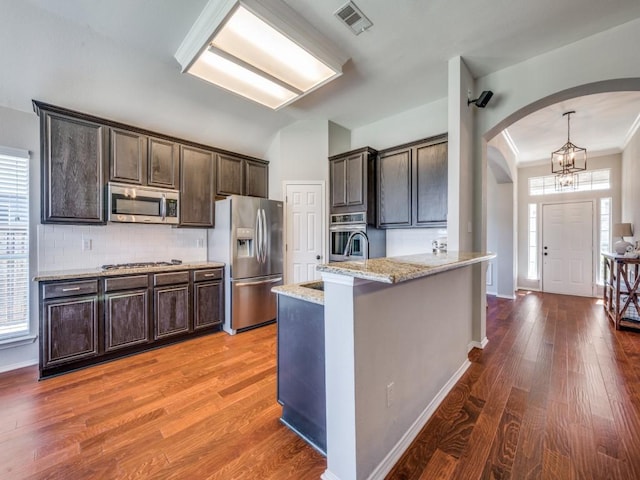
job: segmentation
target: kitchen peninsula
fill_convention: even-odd
[[[473,309],[482,300],[474,291],[473,278],[482,263],[496,256],[489,253],[445,252],[327,264],[318,267],[324,282],[324,315],[327,469],[323,475],[324,480],[353,480],[383,478],[470,364],[467,358],[468,351],[483,340],[474,338]],[[277,293],[302,298],[299,286],[284,286],[277,289]]]

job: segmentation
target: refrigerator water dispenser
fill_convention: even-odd
[[[248,258],[254,256],[254,229],[250,228],[237,228],[236,233],[236,250],[238,258]]]

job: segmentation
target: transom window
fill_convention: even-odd
[[[577,173],[577,183],[575,189],[569,189],[559,192],[556,190],[555,175],[542,176],[529,178],[528,183],[530,196],[534,196],[564,193],[580,192],[598,190],[606,190],[610,189],[610,169],[600,169],[596,170],[589,170]]]

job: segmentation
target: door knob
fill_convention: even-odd
[[[546,256],[549,254],[546,252],[544,252],[544,255]]]
[[[546,246],[544,246],[545,251],[547,249],[549,248]]]
[[[316,260],[320,260],[322,258],[321,255],[316,255]]]

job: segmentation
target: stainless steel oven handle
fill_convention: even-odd
[[[355,231],[366,231],[366,226],[332,226],[328,229],[333,232],[340,231],[350,231],[348,232]]]
[[[249,286],[258,285],[264,284],[275,283],[282,281],[282,277],[281,277],[273,279],[251,282],[247,282],[237,283],[233,284],[237,287]]]

